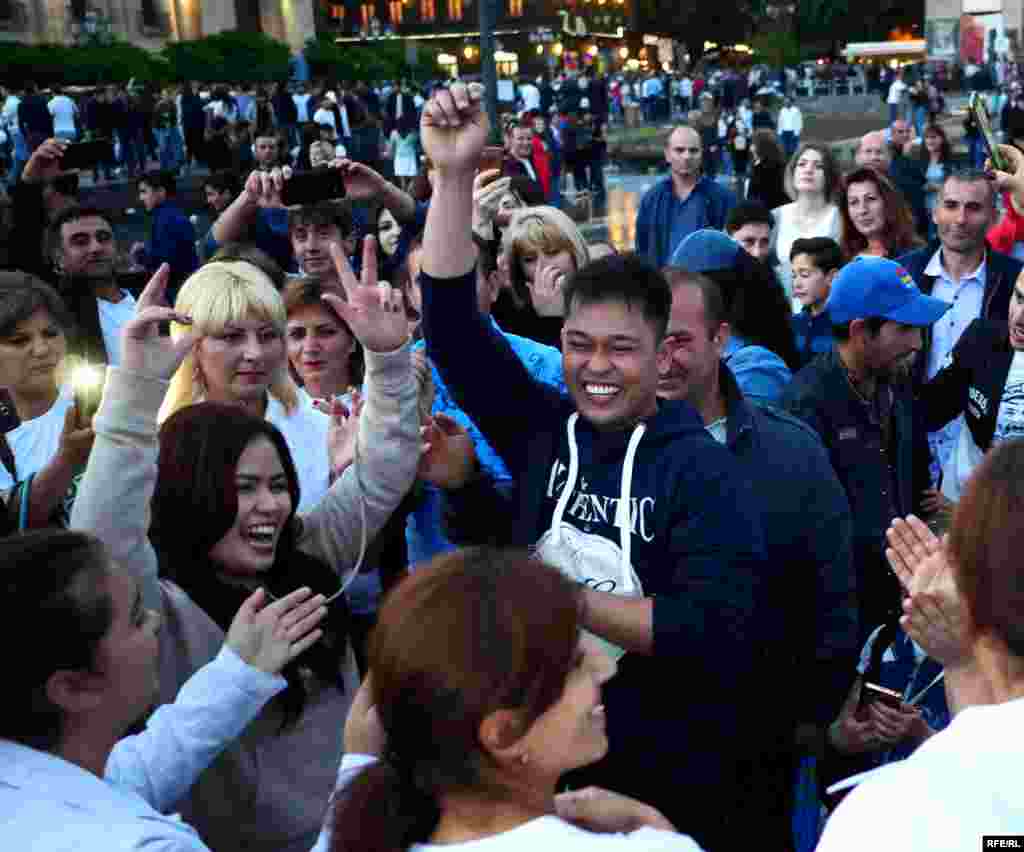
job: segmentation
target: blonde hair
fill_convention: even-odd
[[[192,316],[193,325],[187,328],[197,335],[196,343],[173,376],[158,417],[161,423],[181,408],[203,400],[203,388],[196,380],[199,368],[195,353],[203,338],[221,333],[229,322],[255,318],[272,323],[283,339],[285,335],[287,320],[284,302],[268,276],[256,266],[245,261],[213,261],[201,267],[182,286],[175,304],[175,311]],[[297,389],[288,372],[286,355],[270,382],[269,393],[283,405],[289,414],[296,408],[299,399]],[[186,331],[186,327],[176,323],[171,323],[171,337],[179,337]]]
[[[586,242],[575,223],[562,211],[549,206],[535,206],[521,209],[515,212],[503,235],[502,252],[508,256],[511,283],[513,292],[524,304],[530,300],[521,263],[522,254],[539,253],[552,254],[567,250],[573,257],[576,270],[583,268],[589,261],[589,254]]]

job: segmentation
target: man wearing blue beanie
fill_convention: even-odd
[[[923,422],[915,412],[909,372],[922,345],[922,330],[940,319],[951,305],[923,294],[903,266],[886,258],[861,258],[845,266],[836,277],[826,307],[833,322],[834,346],[798,372],[783,395],[782,405],[818,431],[849,500],[854,520],[854,560],[857,571],[860,637],[898,614],[902,593],[884,558],[885,532],[893,518],[911,514],[930,515],[935,495],[925,494],[930,485],[928,446]]]

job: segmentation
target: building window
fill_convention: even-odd
[[[392,0],[388,3],[390,20],[391,24],[396,26],[402,23],[403,19],[403,4],[402,0]]]
[[[420,0],[420,17],[421,21],[434,21],[436,18],[436,5],[435,0]]]
[[[371,21],[375,16],[375,3],[363,3],[360,8],[361,12],[361,25],[364,30],[369,30],[371,25]]]
[[[523,0],[509,0],[509,15],[512,17],[521,17],[523,14]]]
[[[463,17],[463,0],[448,0],[447,6],[448,10],[448,17],[450,21],[461,21]]]
[[[337,25],[343,24],[346,10],[344,5],[333,3],[328,5],[328,16],[332,22]]]

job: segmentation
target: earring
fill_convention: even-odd
[[[520,762],[525,767],[529,762],[530,757],[528,752],[524,752],[519,758]]]

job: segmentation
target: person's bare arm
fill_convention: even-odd
[[[282,206],[280,195],[284,180],[289,176],[290,169],[275,169],[270,173],[257,171],[251,173],[241,193],[218,217],[212,228],[212,234],[218,245],[243,240],[262,206]]]

